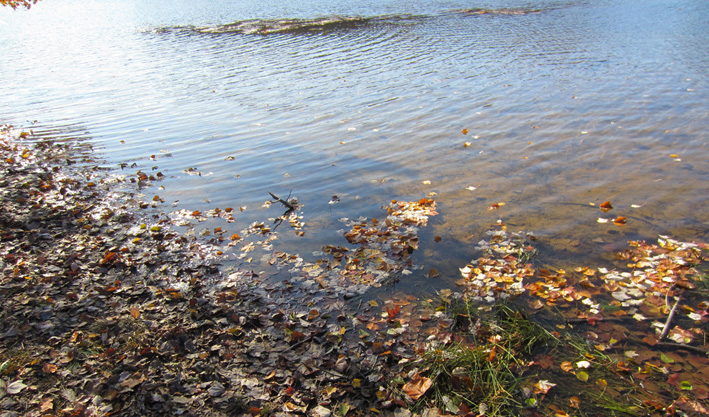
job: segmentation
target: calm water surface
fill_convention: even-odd
[[[384,217],[380,206],[392,199],[418,199],[435,191],[440,213],[422,233],[418,261],[443,272],[436,282],[412,275],[410,279],[423,288],[441,288],[458,278],[457,270],[475,255],[473,245],[500,219],[512,229],[532,230],[539,236],[542,260],[553,265],[586,264],[633,239],[655,239],[657,234],[671,234],[682,240],[707,240],[709,227],[709,2],[689,0],[635,0],[443,1],[248,1],[44,0],[30,11],[0,10],[0,121],[54,135],[90,139],[112,167],[134,162],[145,171],[155,166],[168,177],[162,190],[146,190],[188,210],[248,206],[230,230],[280,214],[278,208],[261,208],[269,191],[286,196],[291,190],[304,205],[305,237],[282,233],[277,249],[306,255],[326,244],[345,244],[340,217]],[[625,228],[596,222],[599,217],[627,216]],[[607,215],[588,205],[611,201],[615,209]],[[185,173],[190,167],[202,172],[202,177]],[[502,201],[506,204],[496,211],[487,208]],[[341,203],[327,204],[335,194]]]

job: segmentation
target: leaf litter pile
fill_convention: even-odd
[[[459,291],[445,290],[432,299],[398,292],[385,301],[365,300],[366,291],[424,270],[410,256],[419,246],[418,230],[437,214],[434,199],[386,204],[384,219],[344,219],[343,242],[325,246],[309,260],[276,249],[280,224],[301,236],[305,223],[296,199],[274,199],[264,205],[281,204],[289,209],[281,216],[230,232],[219,227],[196,234],[177,230],[216,217],[230,225],[245,207],[163,213],[159,196],[145,200],[139,190],[161,180],[161,173],[124,175],[101,169],[80,143],[33,140],[6,127],[2,130],[0,249],[2,317],[0,324],[0,411],[1,415],[73,416],[144,415],[312,415],[316,416],[407,415],[706,415],[709,394],[706,331],[709,284],[705,264],[707,246],[661,237],[657,244],[634,242],[618,256],[618,266],[606,268],[579,267],[572,272],[544,269],[534,264],[534,235],[508,232],[502,225],[470,251],[480,256],[460,268]],[[264,255],[257,259],[290,277],[277,284],[248,268],[258,250]],[[218,263],[225,259],[239,259],[241,267],[227,270]],[[430,270],[426,276],[438,280],[438,271]]]

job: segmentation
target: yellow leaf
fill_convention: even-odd
[[[352,382],[352,386],[355,388],[360,388],[361,386],[361,380],[358,378],[354,378]]]

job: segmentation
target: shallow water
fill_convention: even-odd
[[[384,217],[381,206],[391,200],[419,199],[435,191],[440,213],[422,233],[418,261],[443,272],[437,280],[426,280],[421,272],[407,278],[422,290],[446,287],[458,277],[457,269],[474,257],[474,244],[500,219],[512,230],[532,230],[539,236],[541,260],[552,265],[584,264],[604,258],[631,239],[653,239],[659,234],[671,234],[682,240],[707,240],[709,180],[709,26],[709,3],[686,0],[636,2],[628,0],[576,1],[490,1],[471,4],[463,1],[340,1],[248,2],[243,0],[190,2],[45,0],[28,11],[0,10],[0,84],[0,121],[50,135],[89,139],[113,167],[132,162],[145,171],[155,167],[168,176],[153,193],[188,210],[246,206],[230,229],[238,230],[251,222],[279,215],[280,207],[262,208],[269,191],[284,196],[292,191],[304,205],[305,237],[282,233],[277,250],[309,254],[325,244],[345,244],[340,217]],[[626,227],[599,223],[597,218],[628,217]],[[609,200],[615,208],[609,214],[589,205]],[[334,194],[341,198],[339,204],[328,204]],[[184,173],[191,167],[203,175]],[[504,201],[497,211],[487,208]]]

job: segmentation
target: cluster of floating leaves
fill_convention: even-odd
[[[337,290],[350,296],[363,293],[372,287],[379,287],[385,282],[401,275],[408,275],[418,267],[412,263],[411,255],[418,247],[418,228],[427,224],[428,217],[437,214],[435,210],[436,202],[425,198],[418,201],[410,202],[392,201],[386,208],[388,216],[382,221],[363,218],[352,220],[345,218],[339,219],[351,229],[344,232],[344,236],[350,244],[357,245],[354,249],[336,245],[327,245],[312,255],[320,258],[313,262],[305,262],[301,256],[277,251],[268,259],[268,263],[280,269],[287,268],[292,277],[291,280],[307,287],[316,287]]]
[[[484,239],[478,243],[476,250],[481,250],[483,255],[459,270],[464,277],[456,282],[459,286],[463,287],[463,297],[477,301],[492,302],[521,294],[524,290],[524,280],[534,275],[534,270],[529,262],[535,251],[532,242],[536,238],[531,233],[509,233],[504,230],[493,230],[486,232],[490,237],[489,241]]]

